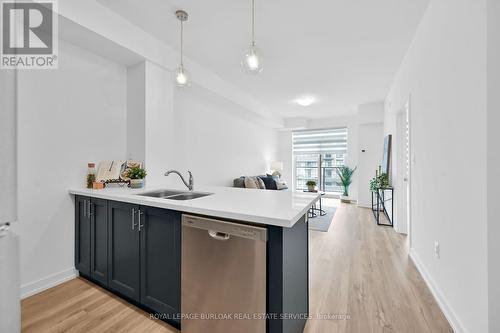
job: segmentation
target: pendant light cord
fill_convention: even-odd
[[[181,19],[181,46],[180,53],[181,59],[180,61],[182,69],[183,67],[183,22]]]
[[[255,0],[252,0],[252,46],[255,46]]]

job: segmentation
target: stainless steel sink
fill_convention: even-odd
[[[138,195],[151,197],[160,198],[165,198],[170,196],[182,194],[187,193],[186,191],[172,190],[158,190],[150,192],[149,192],[138,194]]]
[[[189,200],[202,197],[208,196],[214,193],[196,192],[189,191],[167,190],[155,190],[157,191],[148,192],[137,194],[138,195],[151,197],[158,198],[176,200]]]
[[[193,199],[207,196],[212,195],[212,193],[192,192],[187,192],[187,193],[171,196],[166,198],[166,199],[177,200],[189,200]]]

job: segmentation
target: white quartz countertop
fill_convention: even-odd
[[[289,191],[262,190],[226,187],[209,187],[201,186],[195,188],[195,192],[208,192],[214,194],[207,196],[184,201],[142,196],[138,194],[167,188],[161,187],[151,187],[140,189],[118,188],[108,188],[101,190],[83,189],[70,189],[70,194],[99,198],[173,210],[215,217],[283,227],[292,227],[301,217],[305,215],[312,204],[318,200],[320,194]],[[179,188],[168,188],[174,190],[186,190]]]

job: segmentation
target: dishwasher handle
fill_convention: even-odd
[[[230,239],[230,235],[226,233],[219,232],[214,230],[208,230],[208,233],[210,237],[216,240],[221,241],[226,241]]]

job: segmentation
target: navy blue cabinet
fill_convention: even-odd
[[[106,286],[108,278],[107,277],[107,242],[108,229],[107,216],[107,201],[100,199],[87,197],[77,196],[75,200],[75,268],[82,274],[93,279]]]
[[[138,219],[139,206],[122,202],[108,201],[108,261],[109,287],[114,290],[134,300],[139,301],[140,297],[140,263]]]
[[[95,198],[91,198],[90,207],[91,230],[90,235],[90,253],[91,257],[90,264],[90,277],[105,286],[108,285],[108,236],[108,204],[107,200]]]
[[[181,282],[181,213],[174,211],[150,207],[140,207],[140,229],[141,281],[141,303],[154,310],[159,313],[164,314],[166,319],[180,324]]]
[[[75,267],[82,275],[154,312],[158,313],[176,327],[180,327],[181,267],[181,213],[168,210],[94,198],[75,196]]]
[[[75,201],[75,266],[78,271],[85,275],[90,276],[91,256],[90,246],[91,230],[90,207],[90,198],[86,197],[76,196]]]
[[[140,267],[138,218],[139,206],[121,202],[109,201],[108,204],[108,261],[109,287],[114,290],[136,301],[139,301],[140,295]]]

